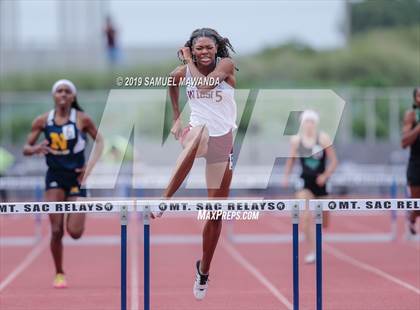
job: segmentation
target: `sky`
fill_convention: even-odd
[[[339,28],[344,24],[345,8],[344,0],[245,1],[124,1],[111,0],[107,2],[102,2],[104,11],[109,11],[118,29],[120,44],[125,47],[149,47],[183,45],[195,28],[210,27],[219,31],[223,36],[228,37],[239,53],[246,53],[255,51],[264,47],[277,45],[292,40],[304,42],[317,49],[327,49],[342,46],[344,42],[344,36]],[[21,45],[28,46],[40,46],[44,45],[53,46],[57,43],[60,34],[58,24],[59,15],[58,11],[57,0],[19,0],[19,17],[18,32]],[[82,13],[79,18],[89,18],[89,13],[82,9]],[[84,1],[76,1],[80,9]]]

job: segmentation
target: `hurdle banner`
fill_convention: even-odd
[[[137,200],[136,211],[143,212],[146,204],[151,212],[161,211],[168,212],[180,212],[213,211],[221,210],[226,211],[274,211],[291,210],[297,204],[299,208],[303,208],[303,201],[295,200],[247,200],[244,199],[240,200],[145,200]],[[0,214],[9,214],[24,213],[28,214],[73,213],[105,213],[120,212],[122,206],[127,206],[129,211],[134,211],[135,200],[126,200],[122,201],[102,201],[48,202],[32,202],[10,203],[0,203]]]
[[[119,201],[121,202],[113,201],[76,201],[72,202],[66,201],[64,202],[34,202],[12,203],[0,203],[0,214],[14,214],[18,213],[35,214],[71,213],[105,213],[120,212],[122,206],[126,206],[130,208],[130,211],[134,210],[134,203],[130,201]]]
[[[316,310],[323,310],[323,288],[322,249],[322,243],[323,239],[322,234],[322,211],[345,212],[370,211],[380,212],[389,210],[406,211],[420,210],[420,199],[357,199],[353,200],[349,199],[320,199],[318,200],[309,200],[309,209],[315,212],[316,245]]]
[[[304,208],[304,200],[278,200],[250,199],[236,199],[234,200],[157,200],[141,201],[140,205],[137,205],[137,211],[142,212],[144,211],[144,206],[147,205],[151,212],[161,211],[166,212],[186,212],[209,211],[234,211],[238,212],[245,211],[291,211],[297,205],[300,209]]]
[[[309,208],[312,210],[316,210],[318,206],[325,211],[384,211],[390,210],[401,211],[411,211],[420,210],[420,199],[352,199],[321,199],[317,200],[309,200]]]

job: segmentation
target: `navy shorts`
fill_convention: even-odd
[[[410,161],[409,162],[407,169],[407,181],[409,186],[420,186],[420,162],[416,162]]]
[[[70,196],[79,197],[86,197],[87,193],[86,189],[82,189],[77,179],[79,173],[72,171],[52,169],[48,169],[46,176],[45,182],[45,186],[46,190],[52,189],[56,188],[64,190],[67,197],[72,197]]]
[[[304,189],[307,189],[311,191],[315,197],[318,197],[327,196],[328,194],[326,185],[320,186],[316,183],[316,177],[302,177],[302,178],[304,182]]]

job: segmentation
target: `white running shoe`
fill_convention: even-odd
[[[204,299],[205,296],[207,291],[209,279],[208,280],[209,275],[202,275],[200,272],[200,262],[199,259],[196,263],[195,274],[195,280],[193,288],[193,293],[196,299],[200,300]]]
[[[309,253],[309,254],[305,256],[305,263],[307,264],[311,264],[315,263],[316,259],[316,256],[314,252],[313,252]]]

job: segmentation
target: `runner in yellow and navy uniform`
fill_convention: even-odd
[[[86,143],[86,133],[79,130],[76,123],[77,112],[76,108],[71,108],[68,122],[64,124],[57,124],[54,120],[56,112],[54,109],[49,112],[47,122],[44,129],[45,138],[49,146],[49,152],[45,155],[48,168],[46,179],[46,189],[59,188],[63,189],[67,196],[77,196],[86,197],[86,190],[81,188],[78,178],[79,174],[78,170],[82,168],[85,164],[85,160],[84,151]]]
[[[45,201],[54,201],[76,200],[77,198],[86,196],[86,190],[81,187],[82,181],[91,171],[94,165],[101,155],[103,147],[103,141],[90,117],[82,110],[77,101],[77,91],[75,86],[70,80],[59,80],[52,86],[52,93],[55,104],[54,109],[39,116],[32,122],[32,127],[23,150],[24,155],[45,154],[48,169],[45,180],[46,184]],[[63,288],[67,286],[62,265],[63,248],[62,239],[64,232],[64,214],[50,214],[51,232],[51,250],[54,261],[56,272],[53,284],[55,288]],[[65,227],[72,238],[77,239],[81,237],[84,230],[85,214],[68,214]],[[89,161],[86,165],[84,154],[88,133],[96,143]],[[41,143],[35,144],[42,132],[45,138]]]

